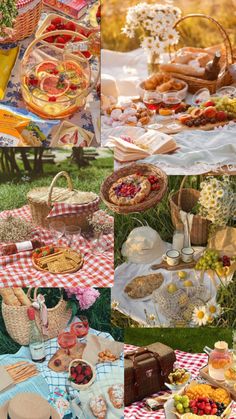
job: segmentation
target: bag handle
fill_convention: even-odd
[[[184,176],[181,182],[179,191],[178,196],[178,203],[177,205],[179,210],[181,210],[182,209],[181,204],[182,193],[186,179],[187,179],[187,176]]]
[[[39,288],[40,287],[36,287],[34,288],[33,299],[31,297],[31,292],[33,288],[28,288],[27,293],[28,294],[26,294],[29,299],[34,302],[35,301],[37,300],[37,296]],[[60,298],[59,302],[61,302],[63,299],[63,292],[61,287],[60,290]]]
[[[47,204],[50,208],[52,206],[52,202],[51,201],[52,197],[53,189],[57,181],[60,177],[65,177],[67,181],[67,186],[70,192],[71,191],[73,190],[73,184],[69,174],[65,171],[61,171],[56,175],[52,181],[50,186],[49,189],[48,200]]]

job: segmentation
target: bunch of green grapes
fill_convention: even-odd
[[[219,269],[223,267],[223,262],[219,260],[219,255],[218,251],[208,249],[210,250],[206,250],[202,256],[198,261],[195,266],[195,269],[200,270],[206,270],[210,269],[215,270]]]
[[[189,403],[189,397],[186,395],[180,396],[182,395],[176,394],[174,397],[174,404],[177,411],[181,414],[190,412]]]
[[[222,111],[226,111],[226,112],[235,116],[236,116],[236,98],[232,99],[227,97],[221,97],[219,98],[214,98],[214,102],[216,103],[216,109]]]

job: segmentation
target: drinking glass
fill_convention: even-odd
[[[144,104],[147,108],[148,109],[153,112],[154,120],[156,114],[160,108],[162,104],[162,94],[156,91],[145,91],[143,98],[143,102]]]
[[[171,110],[172,112],[172,116],[175,120],[175,112],[178,107],[182,101],[178,91],[170,91],[163,94],[163,101],[164,107]]]
[[[87,336],[89,329],[89,324],[88,320],[86,316],[80,316],[79,321],[72,324],[70,329],[71,333],[75,334],[79,340]]]
[[[65,227],[65,236],[67,240],[67,243],[68,247],[72,247],[76,248],[76,244],[78,241],[80,237],[81,232],[81,228],[78,226],[71,225]]]
[[[64,331],[58,335],[58,343],[61,348],[64,349],[66,354],[70,355],[70,349],[74,347],[75,346],[77,342],[77,338],[75,334],[71,332],[64,332]]]
[[[56,244],[59,244],[60,240],[63,236],[65,232],[65,226],[64,222],[60,221],[51,221],[49,224],[49,228],[53,236],[53,241],[54,239],[56,240]]]

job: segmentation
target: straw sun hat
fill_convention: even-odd
[[[42,397],[35,393],[19,393],[0,407],[0,418],[3,419],[60,419],[60,416],[54,408]]]

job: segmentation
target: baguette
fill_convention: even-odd
[[[13,288],[1,288],[0,290],[0,294],[2,297],[3,301],[6,305],[15,306],[21,306],[21,304],[17,297],[15,295],[13,291]]]
[[[163,71],[169,72],[182,74],[188,76],[192,76],[196,77],[203,78],[205,71],[205,69],[203,68],[195,68],[191,66],[184,64],[178,64],[171,63],[167,64],[162,64],[160,65],[160,69]]]
[[[27,295],[24,292],[22,288],[13,288],[13,291],[18,300],[21,304],[21,305],[26,306],[31,306],[31,302]]]

